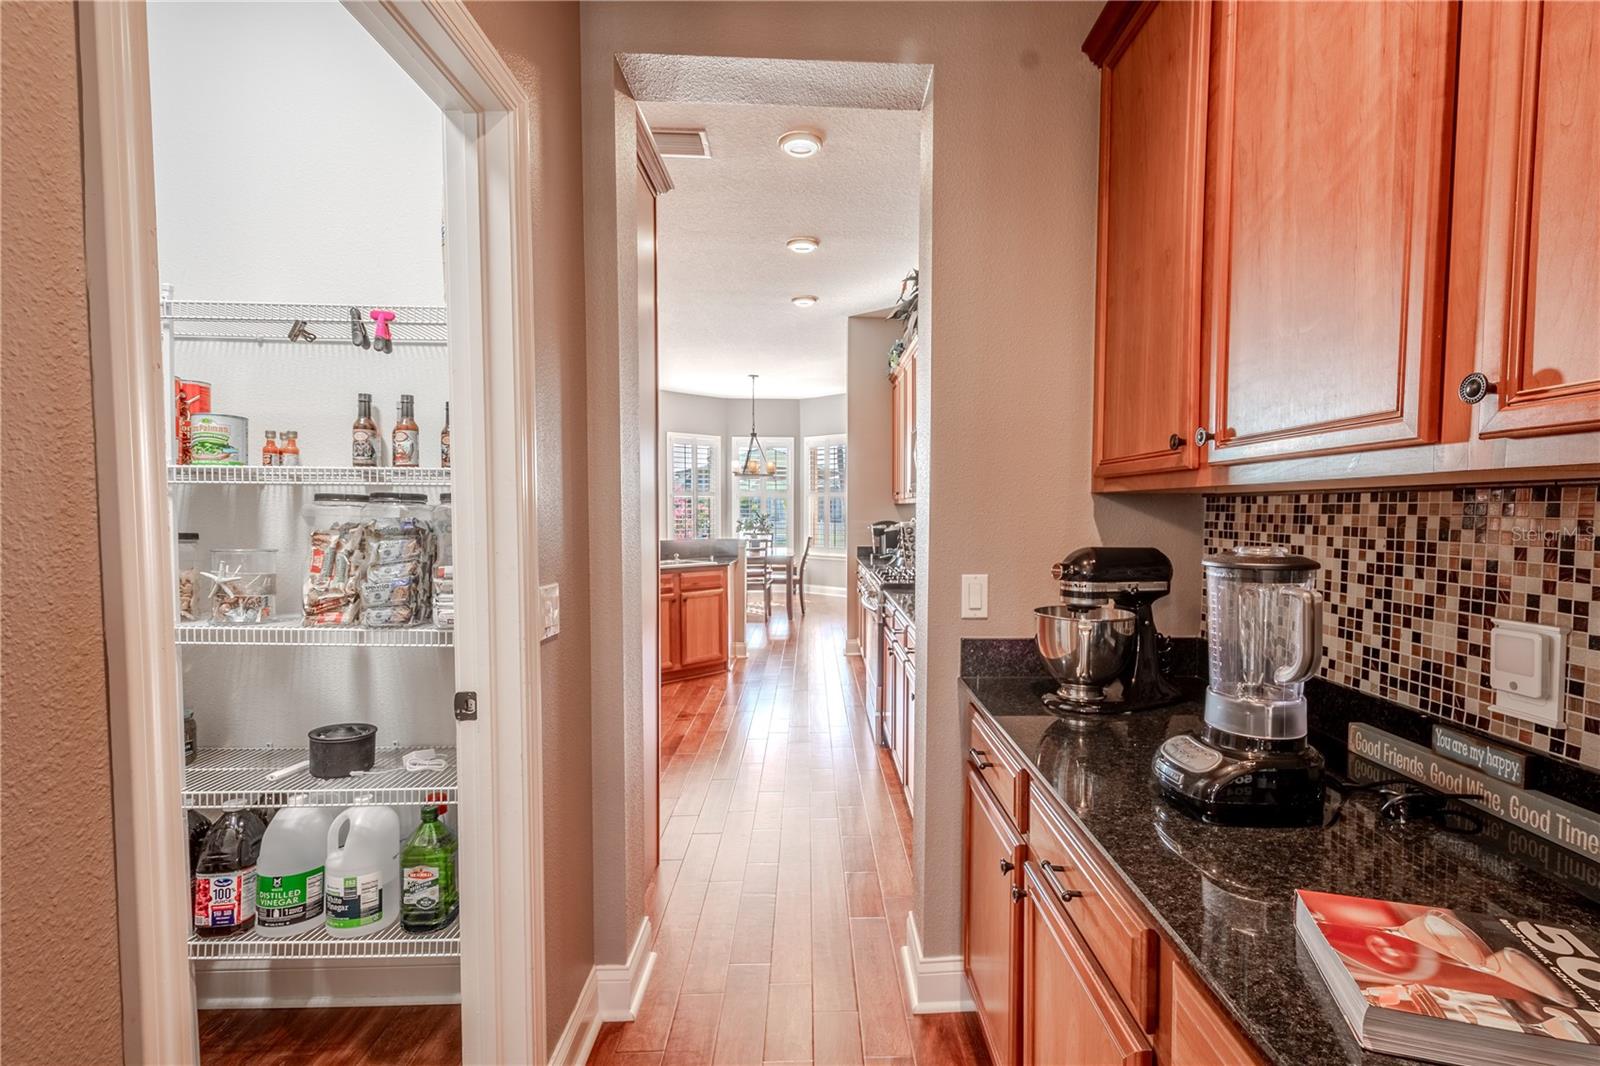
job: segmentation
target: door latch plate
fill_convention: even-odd
[[[454,714],[457,721],[474,721],[478,720],[477,694],[472,691],[460,691],[455,694],[454,701]]]

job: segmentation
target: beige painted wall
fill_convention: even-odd
[[[1162,605],[1157,618],[1170,632],[1192,632],[1198,625],[1199,500],[1096,500],[1089,491],[1099,75],[1079,49],[1099,4],[612,4],[582,9],[586,247],[589,303],[591,522],[594,584],[597,840],[629,857],[627,879],[596,894],[601,961],[618,961],[639,916],[650,871],[642,864],[641,723],[655,709],[640,681],[644,632],[636,605],[641,569],[621,536],[639,521],[640,490],[632,478],[641,420],[653,440],[652,412],[641,410],[635,339],[616,294],[631,291],[631,237],[617,222],[632,217],[632,191],[618,182],[633,148],[629,99],[615,71],[613,55],[627,52],[933,63],[935,103],[926,119],[921,267],[925,297],[919,388],[922,396],[919,570],[937,579],[919,598],[920,780],[944,784],[919,790],[916,817],[917,918],[929,955],[958,955],[962,713],[954,694],[961,637],[1028,634],[1032,608],[1053,598],[1048,566],[1076,546],[1093,543],[1155,544],[1175,559],[1179,592]],[[990,619],[958,620],[959,574],[990,574]]]
[[[888,350],[903,333],[905,323],[889,320],[880,315],[850,317],[847,334],[848,430],[850,448],[847,457],[847,511],[849,539],[846,559],[847,639],[860,640],[856,615],[856,548],[871,545],[870,526],[878,520],[907,520],[914,517],[914,507],[894,503],[892,477],[891,389],[887,374]]]
[[[534,247],[536,426],[540,582],[561,584],[562,632],[541,647],[545,884],[546,1020],[552,1047],[569,1017],[594,961],[591,846],[590,703],[587,446],[584,415],[586,388],[583,273],[574,267],[582,257],[580,108],[578,94],[578,7],[577,3],[475,2],[468,7],[533,99],[533,219],[538,231]]]
[[[0,1016],[0,1060],[12,1065],[121,1062],[123,1049],[106,687],[84,253],[76,26],[71,4],[0,4],[0,186],[0,245],[3,249],[3,363],[0,367],[0,497],[0,538],[4,542],[3,689],[0,693],[0,802],[4,809],[4,887],[0,905],[4,1008]]]

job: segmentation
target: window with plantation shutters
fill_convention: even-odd
[[[809,523],[809,534],[814,537],[813,552],[825,555],[844,555],[847,545],[846,510],[846,466],[847,438],[843,434],[806,438],[806,476]]]
[[[720,437],[667,433],[667,479],[665,531],[667,539],[682,540],[709,539],[717,536],[719,519],[718,494],[720,467]]]
[[[792,551],[791,515],[793,438],[770,438],[762,436],[761,444],[767,458],[777,465],[773,476],[744,476],[738,468],[732,473],[732,497],[735,535],[743,535],[751,530],[759,513],[771,526],[773,550],[780,552]],[[748,438],[733,438],[734,460],[735,465],[743,463]]]

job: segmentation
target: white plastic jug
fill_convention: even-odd
[[[328,835],[334,812],[327,808],[289,806],[278,811],[263,837],[257,868],[257,910],[256,933],[266,937],[290,936],[322,926],[325,903],[324,877]]]
[[[326,834],[325,886],[325,923],[329,935],[345,937],[366,935],[387,928],[399,918],[401,901],[399,883],[400,868],[399,821],[393,808],[381,806],[360,806],[347,809],[335,817]]]

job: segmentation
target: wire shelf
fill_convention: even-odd
[[[269,775],[307,759],[305,748],[201,748],[194,763],[185,767],[182,800],[184,809],[217,809],[231,801],[242,800],[256,806],[276,808],[291,805],[342,808],[357,804],[406,805],[434,801],[451,804],[457,801],[456,751],[452,748],[434,748],[435,752],[447,762],[444,769],[409,771],[402,766],[403,756],[417,746],[378,749],[372,771],[360,775],[335,779],[315,778],[305,767],[274,780]]]
[[[361,484],[368,485],[441,486],[451,485],[451,470],[447,468],[376,467],[372,468],[336,467],[202,466],[190,465],[168,465],[169,484],[260,484],[327,485]]]
[[[250,625],[228,625],[205,622],[183,622],[176,626],[176,643],[180,645],[257,645],[302,646],[311,645],[357,647],[453,647],[454,630],[430,625],[396,628],[366,628],[359,626],[307,626],[299,619]]]
[[[320,927],[288,937],[267,938],[253,931],[230,936],[202,938],[191,932],[188,943],[189,959],[267,959],[271,958],[332,959],[354,957],[385,958],[452,958],[461,955],[459,922],[453,922],[441,930],[425,933],[408,933],[396,923],[380,932],[358,937],[333,937]]]
[[[175,341],[252,341],[258,343],[309,344],[322,347],[340,344],[353,347],[349,312],[352,305],[309,305],[168,300],[163,303],[162,319]],[[391,326],[396,353],[415,347],[443,347],[449,339],[445,307],[393,305],[381,308],[395,313]],[[316,337],[316,341],[291,340],[288,335],[295,321],[303,321]],[[370,340],[376,324],[367,316],[372,306],[355,304]]]

